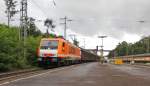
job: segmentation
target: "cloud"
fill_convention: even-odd
[[[68,23],[68,28],[73,31],[80,34],[88,36],[93,36],[99,34],[105,34],[115,38],[120,39],[126,34],[148,35],[149,35],[150,19],[150,1],[148,0],[55,0],[56,2],[56,6],[53,5],[52,0],[29,0],[29,15],[38,19],[46,19],[46,17],[53,18],[56,22],[58,27],[60,28],[60,23],[63,22],[58,19],[65,16],[69,16],[67,17],[74,20],[73,21]],[[0,19],[7,21],[1,16],[5,15],[0,15]],[[136,21],[141,21],[139,20],[143,20],[146,22],[142,23]],[[0,8],[0,14],[4,14],[2,12],[2,8]],[[5,3],[1,3],[3,1],[2,0],[0,0],[0,4],[4,4]],[[43,24],[39,25],[41,29]]]
[[[149,25],[150,21],[146,18],[149,18],[150,11],[149,9],[150,1],[148,0],[105,0],[62,0],[60,1],[58,1],[58,6],[59,5],[56,11],[53,11],[59,16],[63,16],[68,15],[69,17],[74,19],[74,21],[70,24],[69,25],[70,29],[78,33],[90,36],[92,35],[99,34],[106,34],[111,36],[115,38],[121,39],[126,33],[129,34],[148,35],[149,35],[148,30],[149,32],[150,23]],[[141,20],[145,20],[146,22],[144,23],[136,22]]]

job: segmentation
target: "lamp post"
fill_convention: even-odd
[[[103,52],[103,46],[104,48],[103,43],[103,39],[107,37],[108,36],[98,36],[98,38],[101,38],[101,43],[102,41],[100,48],[101,46],[101,52],[100,50],[101,54],[101,58],[104,59]],[[101,62],[101,59],[100,60]],[[103,62],[103,61],[102,60],[102,62]]]

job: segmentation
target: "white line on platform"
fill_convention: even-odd
[[[71,68],[77,65],[72,65],[72,66],[61,68],[53,70],[43,73],[31,76],[23,78],[21,78],[7,82],[5,82],[1,84],[0,85],[1,86],[1,85],[5,85],[13,82],[17,82],[18,81],[27,79],[32,78],[38,76],[44,75],[50,73],[62,70],[67,69],[71,67]]]
[[[138,67],[150,68],[150,66],[138,65],[133,65],[131,66]]]
[[[130,66],[136,67],[140,67],[143,68],[141,67],[146,68],[150,68],[150,65],[142,65],[130,64],[125,64],[123,65]]]

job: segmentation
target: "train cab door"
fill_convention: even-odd
[[[65,42],[62,42],[62,52],[65,53]]]
[[[63,58],[65,57],[66,53],[66,43],[63,41],[61,41],[59,45],[58,55],[59,53],[58,57]]]

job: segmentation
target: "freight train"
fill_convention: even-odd
[[[88,62],[97,61],[99,58],[100,57],[95,54],[91,53],[87,51],[86,50],[76,46],[68,41],[62,38],[43,38],[42,40],[41,38],[40,46],[39,46],[37,54],[38,58],[38,63],[43,66],[44,64],[44,66],[51,65],[56,65],[58,66],[63,65],[78,64],[76,63]]]

